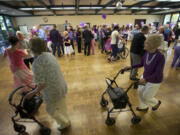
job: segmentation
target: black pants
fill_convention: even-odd
[[[170,47],[171,41],[168,41],[168,49]]]
[[[74,54],[75,55],[74,42],[75,41],[71,40],[71,44],[74,51],[73,55]]]
[[[61,43],[60,47],[62,51],[63,55],[64,53],[64,45],[62,44]]]
[[[60,50],[61,46],[57,43],[53,43],[52,45],[53,53],[54,57],[56,53],[56,49],[58,53],[58,57],[62,56],[61,55],[61,51]]]
[[[90,48],[91,42],[85,42],[84,52],[84,56],[85,55],[89,56],[90,54]],[[87,51],[88,48],[88,53]]]
[[[30,69],[30,64],[31,62],[31,66],[34,60],[34,58],[30,58],[28,59],[24,59],[24,62],[26,66]]]
[[[112,50],[111,57],[112,55],[115,59],[117,57],[118,49],[118,45],[117,44],[112,44],[114,45],[111,45]]]
[[[78,43],[77,41],[78,48],[78,52],[81,53],[81,39],[79,39]]]

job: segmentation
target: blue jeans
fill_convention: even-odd
[[[180,66],[180,46],[175,46],[174,50],[175,48],[173,61],[171,65],[171,66],[176,68]]]
[[[176,40],[175,40],[173,49],[174,48],[175,48],[177,44],[178,41]]]
[[[112,51],[111,56],[112,58],[112,55],[115,59],[117,56],[118,48],[117,44],[111,44]]]

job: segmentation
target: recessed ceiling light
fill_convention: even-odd
[[[33,8],[33,10],[46,10],[48,8]]]
[[[20,8],[20,10],[25,10],[23,11],[29,10],[33,10],[33,8]]]
[[[107,7],[104,9],[116,9],[118,7]]]
[[[90,9],[90,7],[79,7],[79,9]]]
[[[54,10],[72,10],[76,8],[74,7],[54,7],[50,9]]]

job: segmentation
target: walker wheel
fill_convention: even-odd
[[[108,117],[106,120],[106,125],[111,126],[115,124],[115,119],[113,118]]]
[[[19,133],[24,133],[26,131],[26,127],[23,125],[18,124],[14,124],[14,130]]]
[[[49,128],[45,127],[41,127],[40,130],[40,134],[43,135],[50,135],[51,134],[51,130]]]
[[[100,104],[103,108],[106,108],[108,104],[108,101],[106,99],[102,98]]]
[[[19,135],[29,135],[29,133],[25,132],[21,133],[17,134]]]
[[[138,124],[141,120],[142,119],[138,116],[136,116],[131,119],[132,124]]]

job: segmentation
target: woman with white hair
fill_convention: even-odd
[[[17,31],[16,34],[16,36],[19,40],[19,44],[18,49],[25,50],[25,48],[28,52],[27,56],[24,57],[24,62],[26,66],[30,69],[30,64],[32,64],[34,59],[33,57],[34,57],[31,51],[30,50],[29,41],[25,39],[24,40],[24,35],[21,31]]]
[[[144,71],[143,75],[139,81],[140,86],[139,86],[138,90],[139,98],[139,107],[136,108],[136,110],[141,111],[148,111],[148,106],[150,105],[152,106],[152,110],[154,111],[158,109],[161,103],[161,101],[156,99],[155,96],[160,86],[163,79],[163,72],[165,63],[165,59],[163,54],[158,50],[158,48],[161,44],[163,39],[161,35],[159,34],[155,34],[151,35],[146,39],[144,48],[146,51],[145,55],[142,58],[140,63],[136,65],[129,67],[124,68],[127,70],[137,68],[144,67]]]

